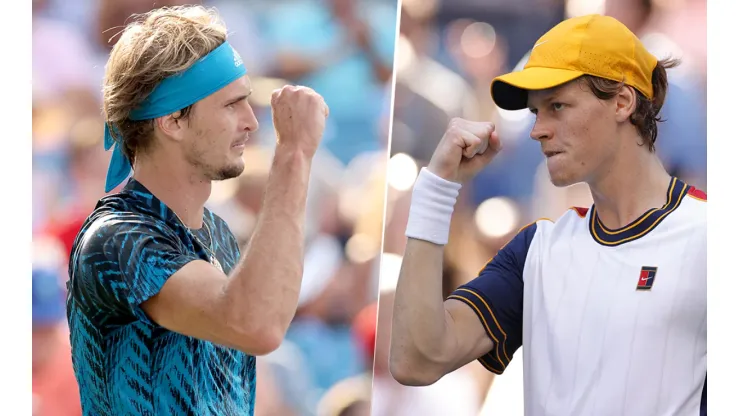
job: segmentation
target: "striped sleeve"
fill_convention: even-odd
[[[523,229],[489,261],[474,280],[458,288],[448,297],[464,303],[474,310],[494,346],[492,350],[478,359],[485,368],[496,374],[502,374],[515,352],[522,345],[523,283],[523,270],[528,251],[538,226],[534,223]]]

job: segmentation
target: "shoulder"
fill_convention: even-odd
[[[547,229],[553,224],[552,220],[545,218],[541,218],[520,228],[518,232],[501,248],[498,253],[491,261],[496,260],[497,256],[499,261],[507,258],[511,261],[523,265],[528,255],[531,246],[534,240],[543,233],[547,233]]]
[[[676,219],[683,223],[687,223],[691,224],[695,227],[706,228],[707,216],[707,194],[703,191],[693,186],[687,185],[687,190],[680,205],[679,214]]]
[[[550,218],[540,218],[521,227],[511,240],[502,247],[502,251],[504,250],[514,254],[526,254],[533,240],[538,236],[544,233],[547,233],[554,223]]]
[[[700,202],[706,202],[707,200],[707,196],[706,192],[695,187],[689,185],[686,195],[686,196],[696,200]]]
[[[120,193],[111,195],[101,199],[93,212],[88,218],[81,231],[89,236],[117,236],[122,233],[133,231],[139,231],[145,229],[153,233],[166,232],[170,229],[163,220],[155,216],[153,212],[156,208],[150,205],[152,198],[148,196],[141,196],[136,190],[126,190]]]
[[[589,208],[572,207],[556,220],[544,217],[538,219],[520,228],[517,234],[512,241],[512,242],[517,239],[522,240],[524,239],[531,240],[537,236],[538,237],[551,234],[556,227],[579,221],[584,219],[588,216]]]
[[[526,225],[520,229],[518,233],[510,243],[520,250],[525,247],[529,252],[531,246],[538,247],[541,249],[550,245],[556,240],[563,238],[569,238],[575,233],[581,232],[588,229],[587,225],[589,220],[591,208],[577,207],[574,206],[568,209],[558,218],[554,220],[549,218],[540,218]]]
[[[691,218],[698,219],[706,217],[707,195],[705,191],[687,183],[684,183],[679,180],[677,181],[683,188],[680,192],[681,199],[675,210],[681,213],[676,217],[681,217],[682,220],[686,220]]]
[[[591,213],[591,208],[572,206],[564,212],[561,216],[554,220],[547,218],[541,218],[536,221],[537,227],[539,234],[542,234],[556,232],[565,228],[577,227],[588,221]]]
[[[146,214],[129,212],[108,212],[90,217],[81,230],[81,238],[79,244],[83,246],[88,245],[93,242],[100,242],[110,240],[123,240],[131,237],[135,235],[165,235],[170,236],[172,232],[165,223]]]
[[[87,264],[95,264],[99,266],[112,262],[121,264],[129,261],[131,256],[151,251],[152,254],[173,249],[178,252],[182,249],[178,235],[165,222],[145,213],[117,210],[96,210],[88,219],[83,226],[72,248],[72,259],[80,266]]]

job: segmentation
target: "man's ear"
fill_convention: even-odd
[[[631,115],[636,111],[638,98],[636,90],[634,88],[624,85],[620,90],[615,97],[616,103],[616,118],[618,122],[624,122],[629,120]]]
[[[178,141],[183,139],[185,124],[184,126],[185,120],[179,116],[181,116],[179,110],[178,112],[157,118],[155,121],[156,125],[165,137]]]

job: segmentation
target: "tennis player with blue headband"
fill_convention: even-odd
[[[174,75],[164,79],[138,108],[130,112],[129,119],[133,121],[150,120],[169,115],[195,103],[223,88],[246,75],[246,69],[238,54],[228,42],[224,43],[180,74]],[[106,192],[109,192],[124,181],[131,171],[131,165],[127,158],[113,139],[108,124],[105,125],[105,146],[106,150],[114,149],[106,181]]]
[[[271,352],[279,346],[296,311],[303,267],[305,206],[311,162],[323,135],[328,109],[322,97],[307,87],[287,86],[273,92],[271,105],[277,141],[261,212],[244,257],[227,223],[204,207],[214,181],[235,178],[245,169],[242,154],[251,133],[259,126],[248,100],[252,88],[243,61],[226,39],[226,29],[215,11],[198,6],[156,9],[128,25],[110,54],[104,83],[105,147],[112,152],[105,192],[117,189],[133,171],[133,175],[119,191],[101,199],[76,238],[70,258],[67,309],[75,369],[84,415],[253,415],[255,395],[255,356]]]

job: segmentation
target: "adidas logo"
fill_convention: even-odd
[[[234,63],[235,67],[237,67],[243,65],[243,61],[240,55],[239,54],[236,50],[232,48],[234,59]]]

